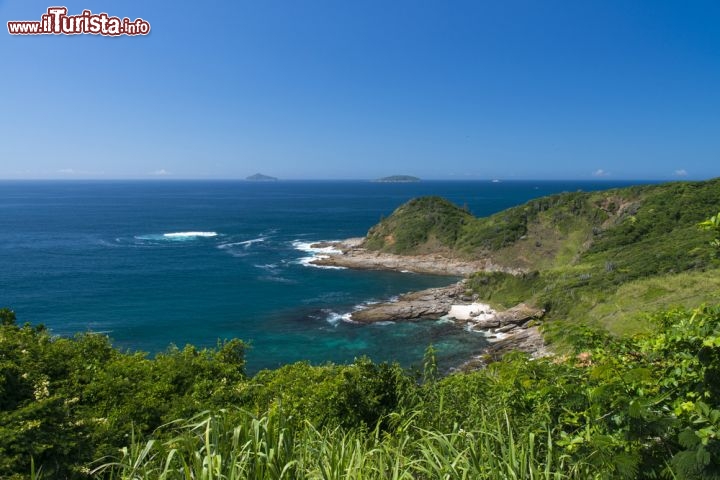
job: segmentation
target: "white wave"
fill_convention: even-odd
[[[288,284],[295,284],[298,282],[297,281],[285,278],[285,277],[269,275],[268,276],[264,276],[258,277],[258,280],[263,281],[279,283]]]
[[[351,313],[342,314],[334,312],[329,312],[328,316],[326,317],[326,321],[332,325],[336,325],[341,322],[352,323],[356,323],[351,320]]]
[[[397,322],[391,321],[381,321],[377,322],[374,322],[373,325],[382,326],[386,326],[393,325]]]
[[[316,260],[322,257],[319,256],[307,256],[309,257],[304,257],[298,260],[299,264],[307,267],[336,270],[342,270],[347,269],[346,267],[338,266],[323,265],[319,265],[312,263],[315,259]]]
[[[305,242],[297,240],[292,242],[292,246],[297,250],[311,254],[301,258],[296,262],[302,265],[308,267],[339,270],[345,269],[347,267],[323,265],[317,265],[311,262],[315,260],[327,258],[328,255],[337,254],[342,254],[342,251],[336,248],[330,246],[326,247],[312,247],[319,243],[324,243],[327,241]]]
[[[237,258],[247,257],[251,255],[251,253],[244,251],[238,251],[228,250],[227,253],[231,256]]]
[[[218,236],[217,232],[191,231],[187,232],[175,232],[159,234],[150,234],[134,236],[134,239],[144,241],[150,241],[154,242],[163,241],[182,241],[193,240],[199,238],[209,238]]]
[[[226,249],[231,248],[237,246],[242,246],[246,249],[250,247],[252,244],[257,243],[263,242],[267,240],[267,237],[259,237],[252,239],[248,240],[239,242],[226,243],[218,245],[218,249]]]
[[[269,264],[254,264],[253,266],[256,268],[270,272],[275,272],[279,269],[277,264],[271,264],[273,263]]]
[[[325,320],[333,326],[337,326],[338,323],[343,322],[353,324],[357,324],[358,322],[352,320],[352,314],[359,311],[366,309],[371,304],[377,302],[363,302],[365,303],[358,304],[353,307],[351,312],[341,314],[328,309],[321,310],[326,314]],[[376,322],[375,325],[390,325],[396,322]]]
[[[480,330],[470,329],[466,328],[468,331],[481,334],[488,342],[493,343],[501,340],[506,338],[510,335],[506,333],[484,330]]]
[[[297,250],[309,253],[318,254],[342,254],[342,251],[338,249],[331,246],[325,247],[314,247],[312,246],[322,243],[336,242],[334,241],[327,241],[305,242],[296,240],[292,242],[292,246]]]
[[[115,239],[115,241],[113,242],[101,239],[98,239],[95,243],[100,246],[112,248],[116,248],[121,246],[119,240],[120,239]]]
[[[214,237],[218,235],[218,232],[208,231],[189,231],[187,232],[180,232],[164,233],[162,237],[173,239],[191,238],[204,237]]]

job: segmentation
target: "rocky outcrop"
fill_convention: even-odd
[[[503,338],[493,342],[472,358],[454,370],[465,371],[477,370],[484,367],[488,364],[499,360],[506,354],[515,351],[519,351],[527,353],[532,358],[538,358],[549,356],[550,353],[545,344],[541,333],[538,327],[535,326],[522,329],[517,329],[512,333]]]
[[[315,248],[333,248],[341,252],[324,255],[312,261],[314,265],[343,267],[355,269],[382,270],[389,270],[428,274],[455,276],[466,276],[479,271],[500,271],[513,274],[527,273],[523,270],[505,267],[496,264],[489,258],[474,260],[455,258],[440,254],[406,255],[398,255],[369,250],[362,247],[362,239],[350,239],[342,242],[320,242],[311,246]]]
[[[532,307],[524,303],[522,303],[504,311],[498,312],[491,316],[479,316],[476,318],[472,318],[467,321],[468,328],[474,330],[491,330],[498,333],[507,333],[516,328],[521,328],[531,320],[540,318],[545,314],[544,310]]]
[[[548,354],[542,335],[535,324],[545,314],[544,310],[522,303],[504,311],[495,311],[487,305],[474,303],[478,297],[468,293],[464,279],[447,287],[433,288],[401,295],[397,300],[373,305],[352,313],[351,321],[368,324],[385,321],[412,321],[445,317],[468,330],[482,332],[489,341],[477,355],[459,368],[465,370],[480,368],[490,362],[500,358],[509,351],[522,351],[539,358]],[[311,247],[327,249],[332,253],[324,254],[311,262],[317,265],[336,266],[357,269],[374,269],[457,276],[467,276],[478,271],[500,271],[518,275],[526,272],[497,265],[490,259],[468,260],[447,257],[441,254],[413,255],[396,255],[363,249],[363,237],[337,242],[318,242]],[[455,313],[468,311],[466,316]],[[457,318],[447,315],[452,311]]]
[[[447,314],[454,303],[460,302],[465,290],[464,282],[459,282],[448,287],[434,288],[408,293],[401,296],[395,301],[373,305],[355,312],[351,316],[351,320],[360,323],[371,323],[383,321],[415,320],[423,318],[438,318]]]
[[[475,356],[458,369],[469,370],[481,368],[490,362],[497,360],[510,351],[520,351],[528,353],[533,358],[549,355],[542,336],[537,326],[538,321],[544,316],[544,310],[522,303],[503,311],[488,310],[473,312],[463,318],[448,316],[449,312],[459,310],[458,305],[476,305],[469,303],[476,298],[467,295],[465,282],[461,281],[448,287],[429,289],[400,296],[396,301],[373,305],[365,309],[354,312],[351,316],[351,320],[361,323],[371,323],[383,321],[415,321],[425,318],[439,318],[445,316],[450,320],[470,331],[483,332],[489,343]]]

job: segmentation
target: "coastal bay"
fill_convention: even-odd
[[[347,320],[367,325],[382,322],[393,322],[447,320],[469,332],[480,332],[489,343],[479,345],[476,351],[471,354],[473,358],[463,362],[461,368],[469,368],[484,365],[482,358],[489,352],[496,358],[509,351],[524,351],[534,358],[549,354],[536,320],[543,318],[544,310],[523,304],[519,304],[507,310],[497,311],[485,303],[477,303],[481,301],[464,279],[446,286],[406,293],[388,301],[367,306],[353,312]],[[470,261],[448,258],[440,254],[424,255],[399,255],[369,251],[363,247],[364,238],[352,238],[335,242],[319,242],[311,246],[324,253],[310,262],[314,265],[374,270],[386,270],[444,275],[465,276],[478,272],[500,272],[516,275],[527,273],[522,270],[498,266],[489,259]]]

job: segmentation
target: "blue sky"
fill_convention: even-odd
[[[373,178],[393,174],[414,174],[423,178],[456,179],[637,179],[708,178],[720,175],[720,1],[579,1],[271,0],[190,2],[89,0],[46,3],[33,0],[0,0],[0,178],[243,178],[257,171],[287,179]],[[54,36],[10,36],[4,24],[12,20],[38,20],[48,7],[66,5],[71,15],[85,10],[148,20],[153,29],[148,37]]]

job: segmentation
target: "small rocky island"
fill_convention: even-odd
[[[278,178],[266,175],[259,173],[255,174],[247,177],[246,180],[251,181],[276,181],[279,179]]]
[[[418,177],[407,175],[392,175],[394,176],[389,176],[381,178],[374,180],[374,182],[379,183],[408,183],[419,182],[422,180]]]

